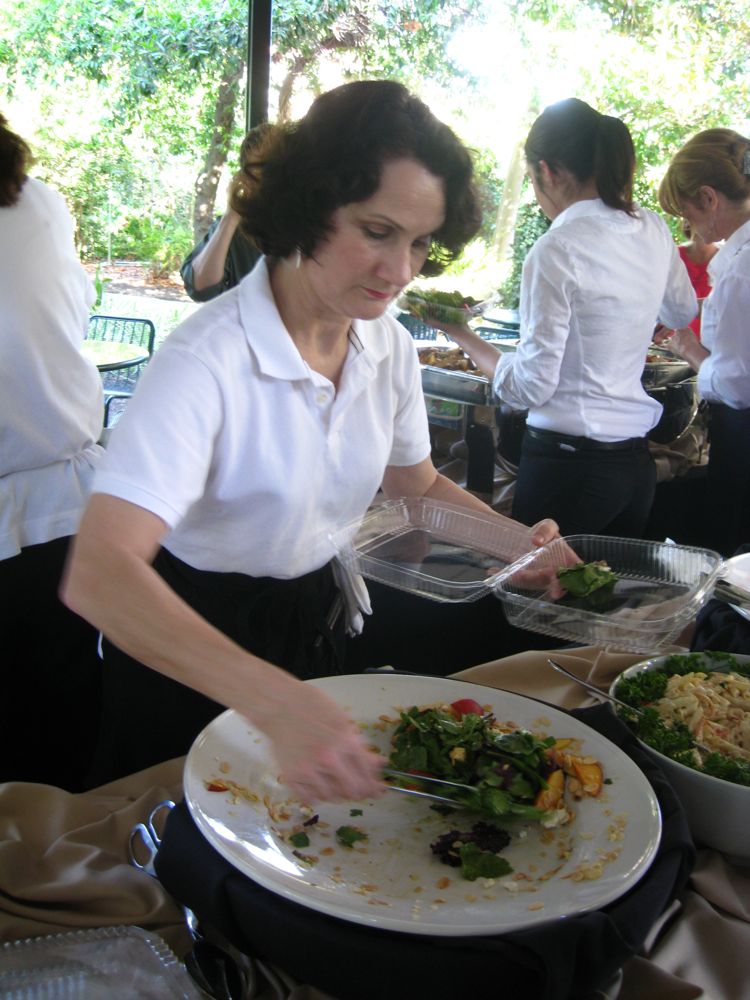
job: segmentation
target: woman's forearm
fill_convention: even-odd
[[[160,577],[150,565],[166,526],[152,514],[124,501],[100,494],[93,497],[85,513],[69,561],[61,591],[63,602],[105,632],[108,638],[130,656],[219,703],[239,711],[270,739],[281,779],[303,802],[319,799],[359,799],[378,795],[384,790],[380,778],[381,761],[369,748],[345,711],[323,691],[302,682],[290,674],[243,649],[191,609]]]

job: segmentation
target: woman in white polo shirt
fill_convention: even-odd
[[[662,407],[645,393],[641,381],[647,350],[658,318],[664,325],[687,325],[697,312],[695,295],[666,224],[653,213],[632,203],[635,152],[627,127],[617,118],[601,114],[582,101],[570,98],[548,107],[535,121],[524,145],[529,172],[539,205],[553,224],[535,244],[524,261],[520,301],[521,339],[516,353],[501,353],[467,329],[450,330],[452,336],[492,378],[497,397],[528,415],[513,505],[513,516],[530,525],[541,509],[557,520],[564,535],[578,532],[640,537],[647,523],[655,488],[655,469],[646,437],[659,420]]]
[[[418,272],[435,273],[458,253],[479,227],[470,156],[454,135],[398,83],[362,80],[320,96],[302,120],[280,131],[262,166],[260,184],[233,205],[265,256],[242,282],[195,313],[159,349],[114,434],[79,533],[64,597],[105,633],[105,714],[98,781],[187,751],[192,739],[223,704],[237,709],[270,737],[285,783],[304,798],[359,798],[380,792],[379,764],[343,710],[323,693],[298,679],[339,671],[343,634],[329,532],[364,514],[380,485],[389,496],[424,495],[487,511],[486,506],[437,473],[433,466],[417,356],[408,332],[386,314],[387,305]],[[538,544],[555,536],[557,527],[547,520],[531,534]]]
[[[703,131],[690,139],[674,157],[658,192],[663,210],[683,217],[706,242],[726,241],[708,264],[713,289],[704,301],[700,343],[690,328],[667,331],[661,336],[673,352],[688,361],[698,373],[698,387],[709,408],[708,506],[704,527],[706,542],[728,557],[742,544],[750,542],[750,140],[733,130],[720,128]]]

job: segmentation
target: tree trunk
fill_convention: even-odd
[[[244,61],[229,60],[225,63],[217,95],[214,117],[214,128],[203,166],[195,184],[195,197],[193,213],[193,228],[195,242],[201,240],[208,230],[213,220],[217,190],[222,171],[229,155],[236,115],[240,83],[244,73]]]
[[[297,56],[289,68],[280,88],[279,93],[278,113],[277,118],[278,123],[284,123],[289,121],[291,116],[291,102],[293,91],[295,81],[304,71],[309,63],[313,61],[311,57],[301,56]]]
[[[504,184],[501,202],[498,209],[493,249],[498,260],[502,262],[507,258],[511,250],[515,233],[515,228],[524,174],[523,139],[514,148]]]

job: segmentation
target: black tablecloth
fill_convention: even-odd
[[[171,811],[155,864],[163,887],[244,952],[277,965],[295,978],[343,1000],[397,1000],[415,997],[439,1000],[471,995],[509,1000],[569,1000],[586,997],[608,980],[628,958],[638,952],[651,927],[686,882],[696,854],[681,807],[662,773],[625,727],[605,706],[576,710],[572,714],[620,746],[646,774],[655,791],[662,810],[663,832],[658,854],[646,875],[626,894],[606,908],[502,936],[454,937],[424,936],[374,929],[322,914],[278,896],[244,876],[216,852],[197,829],[184,802]]]

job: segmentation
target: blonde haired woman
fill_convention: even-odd
[[[686,143],[672,160],[659,189],[659,202],[667,213],[683,217],[705,242],[726,241],[708,264],[713,288],[704,304],[700,343],[689,327],[662,335],[672,352],[685,360],[698,372],[698,388],[710,407],[710,443],[706,540],[724,555],[730,555],[742,543],[750,540],[750,341],[747,324],[750,313],[750,140],[730,129],[718,128],[701,132]]]

